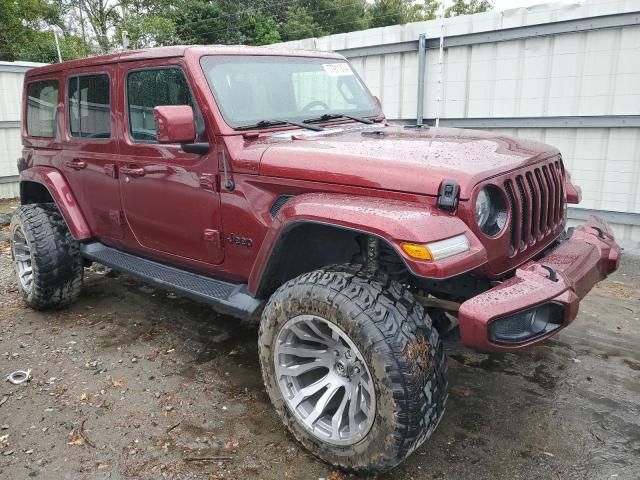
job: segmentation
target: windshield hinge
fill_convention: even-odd
[[[223,182],[224,188],[228,191],[233,191],[235,187],[235,184],[232,178],[230,171],[230,167],[228,163],[226,155],[224,149],[221,153],[221,160],[223,171]]]

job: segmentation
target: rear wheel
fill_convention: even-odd
[[[11,252],[19,289],[26,303],[34,309],[56,308],[66,306],[77,299],[83,283],[83,264],[78,243],[71,235],[64,220],[54,204],[33,204],[21,206],[14,214],[11,223]]]
[[[389,469],[399,463],[431,435],[443,414],[447,395],[446,364],[440,338],[423,308],[403,286],[379,272],[372,272],[359,266],[338,266],[304,274],[282,286],[270,299],[263,313],[260,330],[259,347],[261,364],[267,391],[279,415],[294,435],[308,450],[331,464],[356,471],[377,471]]]

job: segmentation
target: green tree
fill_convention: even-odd
[[[221,44],[241,43],[242,35],[239,26],[241,18],[238,13],[229,11],[223,2],[204,0],[180,0],[176,5],[173,17],[179,42],[189,44]]]
[[[30,36],[30,41],[17,47],[16,52],[16,60],[50,63],[56,63],[59,61],[53,31],[49,30],[32,32]],[[63,61],[86,57],[91,54],[91,47],[81,37],[73,35],[63,35],[59,37],[59,41],[61,56]]]
[[[412,0],[375,0],[370,6],[368,10],[369,18],[369,25],[371,28],[388,26],[432,19],[436,17],[436,12],[439,7],[439,3],[435,0],[426,0],[423,2],[417,3]]]
[[[62,11],[60,3],[52,0],[0,0],[0,60],[12,61],[21,60],[43,62],[57,62],[58,59],[53,28],[60,32],[65,26],[62,20]],[[60,36],[60,47],[63,59],[70,59],[85,56],[90,53],[90,48],[81,38],[69,33],[65,33]]]
[[[453,5],[447,8],[445,12],[445,17],[450,17],[484,12],[493,8],[493,2],[490,0],[455,0]]]
[[[244,37],[244,43],[252,45],[263,45],[275,43],[281,40],[277,25],[273,18],[260,14],[253,14],[245,17],[242,21],[241,26],[241,30]]]
[[[12,61],[16,59],[17,53],[23,45],[29,44],[32,40],[34,31],[55,23],[58,17],[58,11],[54,6],[43,0],[25,0],[21,1],[11,0],[0,0],[0,59]]]
[[[366,14],[367,6],[366,0],[298,0],[298,6],[303,7],[306,11],[326,34],[330,34],[343,33],[358,30],[366,29],[368,25]]]
[[[295,40],[321,36],[326,34],[319,25],[309,13],[307,8],[303,6],[292,6],[287,9],[286,18],[280,29],[281,34],[284,40]]]

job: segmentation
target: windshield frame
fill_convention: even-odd
[[[273,54],[262,55],[258,54],[240,54],[226,53],[224,54],[204,54],[198,57],[198,64],[214,103],[219,113],[219,117],[227,127],[236,132],[245,132],[255,130],[276,130],[299,129],[300,127],[286,123],[287,119],[302,122],[309,119],[314,119],[324,112],[310,111],[308,116],[290,116],[286,118],[266,118],[261,120],[274,121],[283,121],[282,125],[267,126],[235,125],[227,116],[210,78],[203,64],[207,59],[239,57],[244,58],[249,57],[257,59],[274,58],[296,59],[303,63],[309,60],[318,60],[330,63],[346,63],[352,71],[353,75],[365,94],[371,101],[373,108],[371,113],[367,112],[361,116],[368,119],[377,119],[384,116],[378,98],[373,95],[364,81],[348,60],[343,57],[317,55]],[[357,121],[346,117],[342,117],[319,122],[315,121],[309,124],[316,125],[320,123],[353,123]],[[356,115],[358,111],[348,113]],[[334,113],[330,109],[328,113]]]

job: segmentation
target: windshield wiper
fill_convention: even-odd
[[[373,121],[365,118],[349,115],[341,113],[337,113],[335,114],[324,114],[318,117],[304,120],[308,123],[311,122],[326,121],[335,119],[344,118],[350,119],[361,123],[368,124],[373,124]]]
[[[325,129],[321,127],[291,120],[282,119],[280,120],[262,120],[254,124],[236,127],[237,130],[245,130],[257,128],[264,128],[281,125],[291,125],[296,126],[314,131],[324,131]]]

